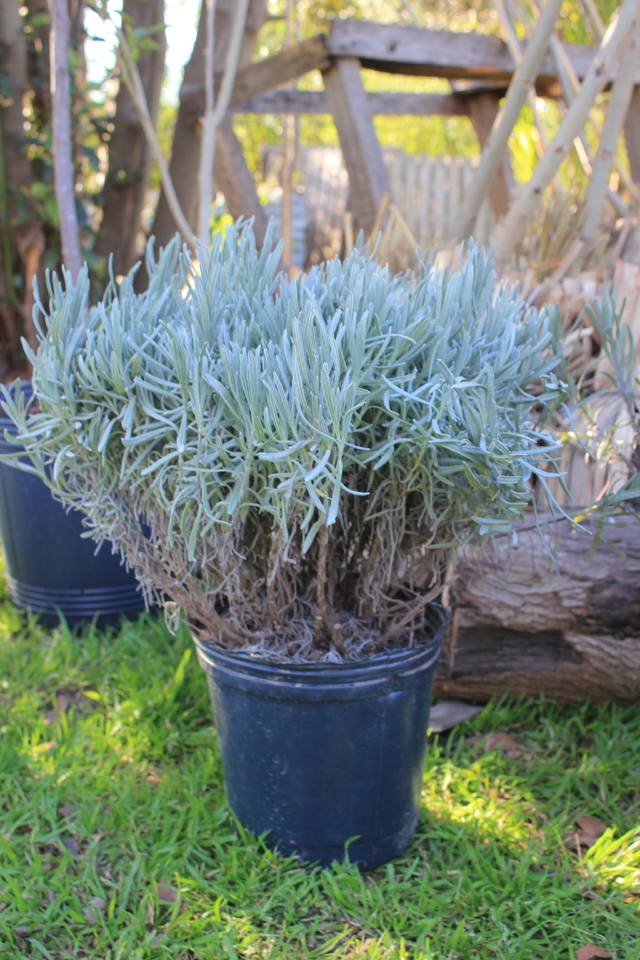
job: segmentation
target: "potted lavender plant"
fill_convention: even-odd
[[[357,249],[343,262],[331,261],[292,281],[277,273],[279,254],[268,239],[259,255],[250,226],[240,224],[197,251],[198,263],[174,240],[155,261],[152,244],[147,250],[148,291],[136,295],[132,276],[114,284],[97,308],[86,307],[87,274],[56,288],[38,355],[31,358],[40,411],[30,415],[19,392],[3,402],[36,469],[65,505],[82,508],[95,538],[115,541],[147,592],[172,617],[185,610],[211,689],[230,803],[242,824],[306,859],[328,863],[349,848],[351,857],[367,868],[393,857],[409,843],[416,827],[433,673],[448,614],[436,602],[446,562],[458,546],[510,527],[529,502],[531,475],[542,476],[554,450],[543,430],[543,419],[560,399],[553,316],[529,310],[514,290],[496,286],[490,257],[471,246],[463,270],[452,275],[425,266],[419,279],[392,276]]]

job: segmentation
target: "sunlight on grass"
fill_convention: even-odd
[[[512,778],[492,776],[493,759],[489,756],[480,759],[465,767],[461,767],[448,760],[435,766],[427,766],[422,796],[425,807],[431,818],[442,818],[471,827],[474,835],[479,840],[493,838],[515,847],[525,846],[531,839],[540,836],[535,824],[536,808],[531,795],[525,796],[521,794]]]
[[[577,949],[589,941],[605,947],[616,960],[640,960],[640,876],[639,711],[614,705],[557,707],[545,702],[495,702],[450,735],[430,738],[422,798],[423,816],[413,845],[397,861],[364,875],[346,861],[321,872],[269,851],[261,840],[237,830],[225,800],[222,772],[204,673],[199,669],[186,629],[171,637],[160,619],[147,616],[105,634],[92,628],[75,635],[63,628],[50,632],[20,620],[9,604],[0,602],[0,904],[0,955],[3,960],[227,960],[304,960],[308,958],[384,960],[521,960],[574,959]],[[601,818],[610,828],[582,858],[566,850],[563,841],[576,816],[586,813]],[[510,733],[524,749],[515,761],[468,739],[495,730]]]
[[[613,830],[607,830],[585,854],[583,858],[583,866],[586,876],[606,885],[615,885],[617,889],[622,890],[636,897],[640,897],[640,826],[617,838]]]

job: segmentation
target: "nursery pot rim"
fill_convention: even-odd
[[[432,635],[410,647],[377,653],[361,660],[338,663],[312,661],[299,663],[278,662],[260,654],[250,654],[240,650],[223,649],[212,641],[201,639],[192,631],[200,665],[205,669],[214,669],[219,681],[248,692],[257,692],[265,689],[265,684],[271,688],[270,695],[277,698],[298,700],[364,699],[377,696],[390,689],[403,689],[413,686],[419,674],[438,659],[444,631],[451,619],[449,609],[438,603],[431,603],[429,608],[433,614]]]

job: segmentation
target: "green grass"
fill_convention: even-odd
[[[605,948],[618,960],[640,959],[640,710],[613,705],[557,707],[545,702],[492,702],[480,717],[444,737],[431,739],[425,773],[423,818],[415,841],[404,857],[365,876],[346,863],[321,871],[271,854],[257,838],[238,836],[225,801],[221,767],[205,681],[184,631],[173,638],[159,621],[147,617],[108,636],[91,629],[76,637],[63,629],[48,633],[33,622],[25,626],[4,598],[0,603],[0,802],[2,806],[0,845],[0,958],[117,960],[179,958],[365,958],[369,960],[479,958],[574,958],[579,947],[589,942]],[[582,858],[566,851],[562,840],[577,814],[601,817],[611,828]],[[516,761],[467,743],[471,735],[490,731],[509,732],[527,751]],[[174,888],[173,903],[159,897],[158,885]],[[52,718],[57,696],[65,696],[67,710]]]

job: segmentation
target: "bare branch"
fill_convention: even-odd
[[[179,203],[157,135],[150,115],[144,90],[137,66],[133,57],[124,32],[121,28],[117,27],[119,46],[117,54],[123,77],[128,86],[132,101],[138,112],[142,126],[155,160],[158,165],[162,183],[173,217],[184,240],[194,249],[196,242],[196,237],[191,229]]]
[[[209,219],[213,196],[213,173],[215,150],[216,119],[215,113],[214,70],[215,19],[216,0],[203,0],[206,10],[205,75],[204,79],[205,97],[205,111],[203,120],[199,172],[198,238],[202,244],[209,245]]]
[[[608,188],[609,178],[618,139],[624,123],[633,91],[636,71],[640,62],[640,24],[629,38],[615,79],[608,106],[597,155],[593,167],[593,171],[588,187],[585,202],[587,216],[580,232],[581,239],[588,242],[594,239],[599,223],[603,204]]]
[[[545,54],[561,8],[562,0],[547,0],[542,14],[536,25],[525,53],[511,81],[504,106],[497,117],[471,184],[461,208],[455,231],[458,239],[465,239],[471,235],[481,205],[506,147],[509,138],[528,94],[531,90],[541,62]]]
[[[542,194],[555,175],[560,165],[569,152],[597,97],[605,87],[614,71],[620,48],[631,31],[635,30],[638,4],[636,0],[624,0],[623,4],[611,23],[596,55],[593,59],[581,87],[565,117],[555,138],[536,168],[532,176],[512,205],[501,227],[496,242],[496,264],[499,270],[503,269],[516,246],[521,240],[529,220],[539,205]]]
[[[59,213],[63,260],[66,267],[76,282],[81,268],[81,257],[78,226],[75,207],[75,184],[71,137],[70,89],[68,59],[70,24],[67,0],[51,0],[50,82],[51,88],[55,190]]]

